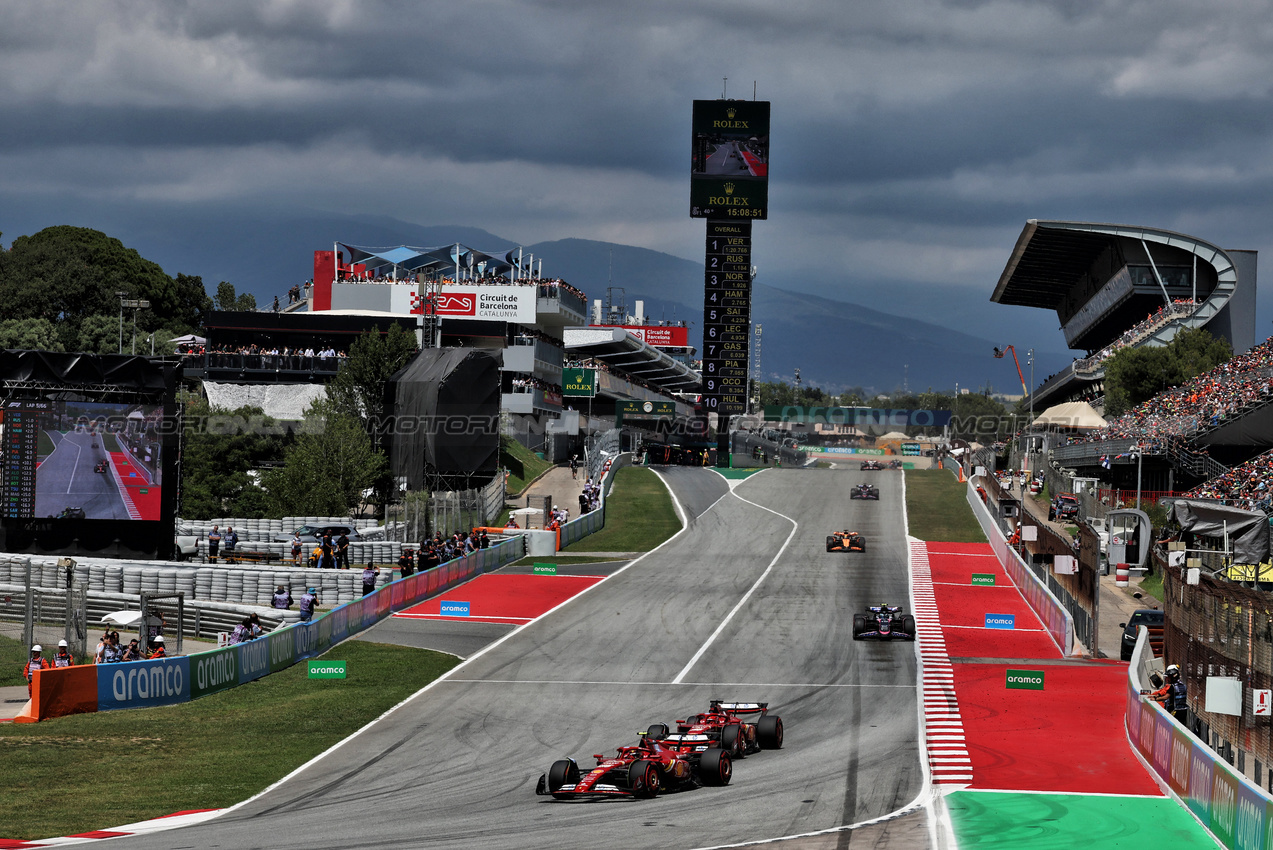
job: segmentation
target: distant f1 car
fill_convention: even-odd
[[[584,774],[573,759],[558,760],[537,780],[536,795],[550,795],[559,800],[593,797],[619,797],[652,798],[663,790],[681,790],[702,785],[726,786],[732,777],[732,760],[728,751],[720,748],[704,749],[693,764],[670,746],[645,735],[636,746],[619,747],[617,756],[609,758],[600,754],[593,755],[598,764]]]
[[[880,496],[878,487],[873,487],[867,483],[862,483],[853,488],[850,492],[850,499],[860,499],[879,500]]]
[[[696,762],[703,752],[713,748],[725,749],[737,760],[764,749],[781,749],[783,741],[783,726],[781,717],[767,713],[769,703],[746,703],[711,700],[708,712],[692,715],[677,722],[677,732],[672,734],[665,724],[652,724],[646,734],[647,739],[658,740],[671,747],[697,767]]]
[[[866,541],[860,534],[854,531],[845,530],[834,532],[826,538],[826,552],[853,551],[865,552],[866,547]]]
[[[853,636],[854,640],[871,639],[884,639],[916,640],[916,624],[913,616],[902,613],[903,608],[885,605],[866,607],[866,614],[853,615]]]
[[[872,460],[864,460],[861,464],[861,471],[874,470],[882,470],[884,467],[880,461]]]
[[[86,519],[86,512],[82,507],[68,506],[59,513],[56,518],[61,519]]]
[[[95,464],[94,471],[96,473],[106,473],[109,469],[109,462],[106,460],[100,460]]]
[[[888,469],[904,469],[904,465],[903,461],[895,459],[889,462]]]

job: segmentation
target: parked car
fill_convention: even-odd
[[[1080,507],[1078,499],[1073,493],[1060,493],[1055,496],[1050,504],[1048,518],[1050,520],[1077,519]]]
[[[1130,661],[1137,639],[1138,627],[1143,625],[1148,629],[1150,645],[1156,655],[1160,656],[1162,652],[1165,621],[1165,611],[1158,609],[1139,609],[1134,611],[1131,618],[1128,622],[1120,624],[1124,629],[1121,642],[1120,658],[1124,661]]]
[[[351,525],[345,524],[317,525],[312,526],[307,524],[297,529],[301,540],[306,543],[316,543],[326,534],[330,534],[333,540],[343,534],[352,542],[360,539],[357,529]],[[289,542],[294,538],[292,533],[285,532],[277,534],[273,537],[273,542]]]

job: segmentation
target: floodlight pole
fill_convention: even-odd
[[[117,290],[116,294],[120,301],[119,324],[119,332],[118,353],[122,355],[122,321],[124,306],[124,300],[129,293]]]

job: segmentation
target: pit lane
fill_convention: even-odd
[[[850,615],[868,604],[909,604],[900,473],[786,469],[753,476],[691,518],[687,531],[530,625],[506,634],[409,702],[268,792],[206,824],[129,841],[136,847],[335,848],[390,847],[702,847],[815,832],[884,817],[913,803],[924,784],[918,751],[915,657],[911,643],[853,642]],[[786,723],[786,746],[741,761],[728,788],[705,788],[644,802],[558,803],[533,795],[535,781],[554,759],[573,754],[585,766],[591,753],[610,753],[652,722],[675,720],[704,707],[710,698],[769,701]],[[830,530],[849,527],[862,532],[870,542],[866,553],[827,554],[823,540]],[[866,475],[881,488],[880,502],[849,501],[846,492]],[[711,470],[682,470],[669,483],[700,488]],[[820,839],[846,845],[852,832]]]

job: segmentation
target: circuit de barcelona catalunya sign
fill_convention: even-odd
[[[435,313],[443,318],[505,321],[533,325],[536,320],[538,287],[533,285],[441,285],[434,304]],[[374,284],[364,283],[336,283],[332,285],[331,310],[363,310],[408,315],[423,315],[426,308],[420,283],[404,281],[399,283]]]

